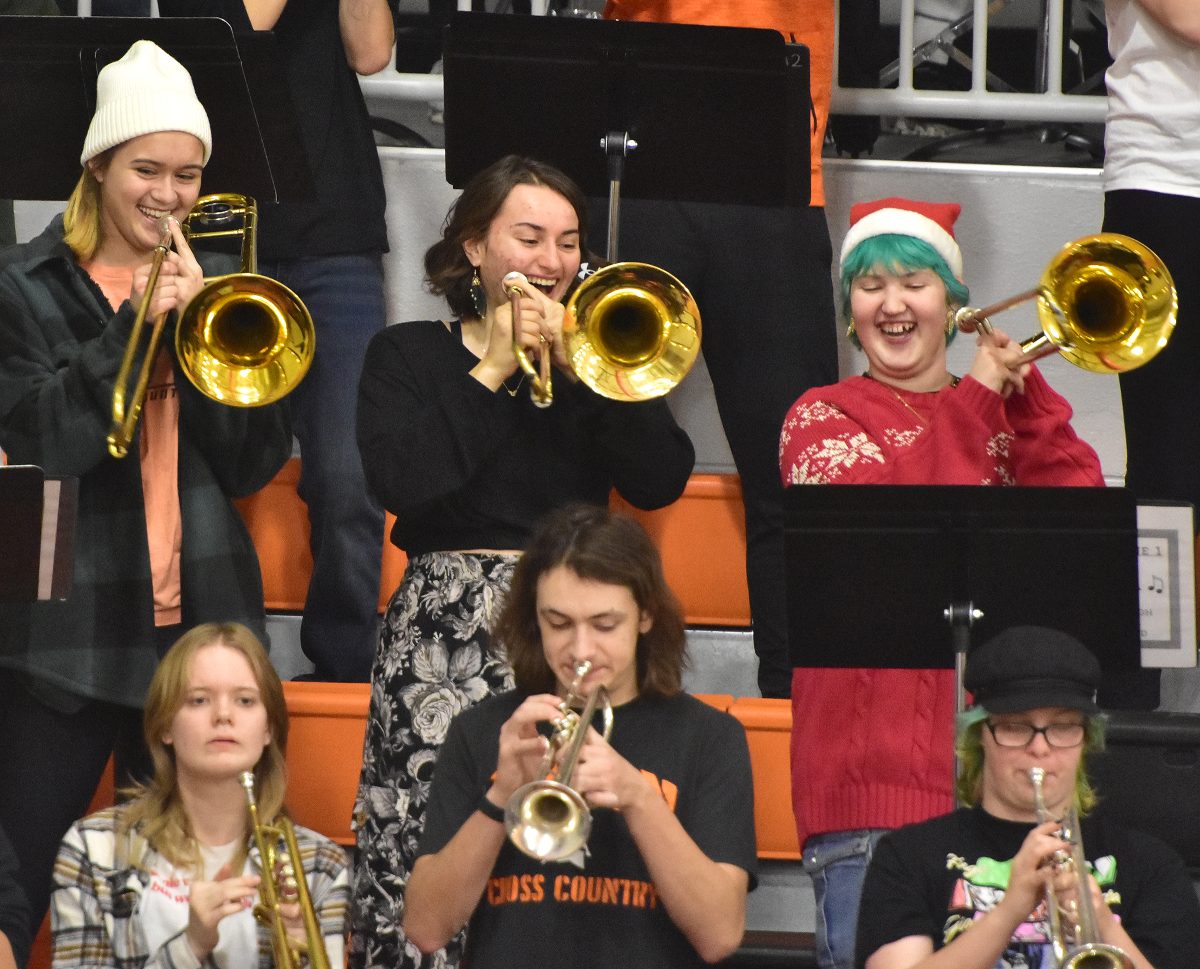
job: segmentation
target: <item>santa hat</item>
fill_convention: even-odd
[[[211,153],[212,139],[208,116],[196,96],[190,74],[180,63],[152,42],[140,39],[132,45],[122,58],[105,66],[98,74],[95,112],[91,121],[81,156],[81,164],[109,149],[139,136],[164,131],[180,131],[194,135],[203,144],[203,163],[207,163]]]
[[[927,243],[944,258],[954,275],[961,280],[963,271],[961,250],[954,237],[953,226],[962,208],[958,203],[938,203],[891,197],[853,205],[850,211],[850,228],[842,244],[841,253],[842,262],[861,243],[871,237],[888,234],[907,235]]]

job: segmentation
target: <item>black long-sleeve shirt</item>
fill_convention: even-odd
[[[397,517],[391,541],[409,553],[478,548],[523,548],[536,521],[550,509],[574,499],[605,505],[613,487],[634,507],[650,509],[667,505],[681,495],[694,464],[694,448],[662,399],[638,403],[612,402],[557,373],[554,404],[542,410],[531,404],[527,383],[510,376],[506,385],[518,392],[490,391],[468,373],[479,361],[462,345],[460,324],[422,321],[392,326],[375,337],[368,350],[359,389],[357,437],[368,482],[377,499]]]

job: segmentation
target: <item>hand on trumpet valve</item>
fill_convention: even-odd
[[[644,805],[648,798],[662,799],[657,787],[648,784],[643,774],[609,744],[594,727],[589,727],[571,785],[584,796],[590,806],[628,812]]]
[[[980,331],[977,336],[977,350],[968,375],[1006,399],[1014,393],[1024,393],[1024,381],[1033,363],[1026,359],[1021,345],[1001,330],[994,328],[987,332]]]
[[[496,772],[491,790],[493,798],[498,804],[504,804],[519,787],[534,780],[544,779],[540,771],[550,744],[538,727],[543,723],[553,723],[561,716],[560,699],[550,694],[538,694],[527,697],[503,725],[499,735],[499,751]]]
[[[193,880],[190,889],[188,907],[189,911],[186,935],[190,946],[199,960],[204,963],[218,943],[220,921],[253,905],[260,878],[256,875],[233,876],[230,866],[226,864],[219,869],[212,881]]]

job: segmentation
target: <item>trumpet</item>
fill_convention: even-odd
[[[1033,361],[1057,352],[1079,368],[1098,373],[1123,373],[1146,364],[1166,346],[1175,326],[1178,299],[1176,289],[1167,267],[1153,251],[1135,239],[1112,233],[1100,233],[1070,242],[1050,261],[1037,287],[983,308],[962,307],[953,317],[960,331],[991,333],[990,316],[1031,299],[1036,299],[1043,333],[1022,342],[1023,362]]]
[[[564,860],[586,846],[591,828],[591,813],[583,796],[569,785],[589,727],[598,707],[602,708],[603,726],[602,736],[607,740],[611,733],[613,718],[612,706],[605,687],[596,685],[579,714],[574,711],[582,699],[582,684],[593,665],[585,660],[576,667],[573,683],[560,705],[561,716],[554,721],[550,745],[539,769],[543,778],[521,786],[510,797],[505,810],[505,826],[510,841],[526,855],[542,862]],[[555,769],[555,762],[561,750],[562,756]]]
[[[175,336],[176,355],[184,375],[207,397],[230,406],[251,407],[271,404],[294,389],[310,368],[315,348],[315,327],[307,308],[297,295],[281,283],[257,273],[256,246],[257,205],[254,199],[244,195],[218,194],[201,197],[180,224],[189,240],[237,235],[242,240],[239,272],[211,278],[179,315]],[[143,404],[165,322],[165,314],[154,319],[137,380],[130,381],[158,274],[170,244],[169,226],[164,218],[160,243],[155,249],[149,277],[115,382],[112,400],[112,424],[107,437],[108,451],[116,458],[126,457]]]
[[[1076,881],[1076,908],[1077,924],[1070,944],[1062,923],[1062,912],[1052,883],[1046,882],[1045,897],[1051,945],[1057,969],[1132,969],[1132,963],[1127,954],[1118,947],[1099,942],[1088,879],[1088,869],[1084,855],[1077,811],[1073,805],[1062,820],[1060,835],[1069,847],[1055,856],[1056,864],[1071,871]],[[1034,791],[1035,805],[1039,824],[1050,819],[1043,796],[1044,768],[1036,767],[1028,771]]]
[[[312,969],[331,969],[319,922],[308,888],[292,822],[282,814],[273,825],[263,824],[259,818],[252,771],[241,773],[240,780],[246,792],[255,843],[260,856],[262,875],[259,888],[260,901],[254,907],[255,919],[269,928],[275,969],[300,969],[306,965]],[[284,902],[299,902],[306,939],[302,942],[289,936],[280,908]],[[281,840],[285,850],[279,851]]]
[[[563,338],[571,371],[594,392],[620,402],[639,402],[664,396],[684,379],[700,353],[701,317],[693,296],[681,281],[661,268],[638,262],[614,262],[592,273],[572,292],[564,311]],[[522,370],[531,381],[531,395],[538,406],[548,406],[552,400],[549,365],[549,347],[542,347],[537,369],[514,337],[514,353]],[[518,318],[521,274],[512,272],[503,279],[513,305],[513,322]]]

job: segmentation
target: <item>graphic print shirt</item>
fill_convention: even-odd
[[[923,935],[932,939],[935,950],[950,944],[1002,900],[1014,857],[1034,825],[997,819],[979,808],[964,808],[930,821],[900,829],[885,837],[874,854],[864,885],[856,950],[856,966],[864,967],[869,956],[884,945],[908,936]],[[1081,824],[1086,857],[1107,904],[1155,969],[1186,969],[1200,965],[1200,906],[1181,860],[1171,848],[1149,835],[1121,829],[1099,818],[1088,818]],[[1054,965],[1043,903],[1018,927],[994,969],[1048,969]]]

